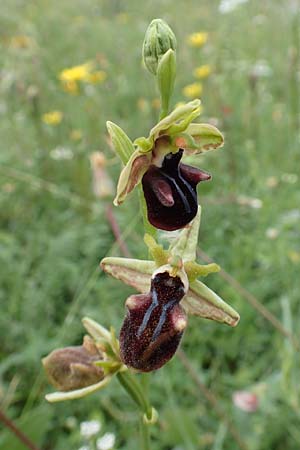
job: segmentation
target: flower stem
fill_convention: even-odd
[[[140,433],[141,449],[144,450],[150,450],[150,440],[149,425],[145,424],[143,420],[143,417],[141,417],[140,422]]]
[[[143,388],[140,383],[136,380],[136,376],[134,376],[128,371],[124,372],[119,372],[117,375],[118,380],[133,400],[139,407],[141,411],[146,417],[146,418],[150,420],[152,415],[152,408],[146,396]]]
[[[150,437],[149,428],[150,422],[152,418],[153,412],[151,405],[149,403],[147,395],[147,388],[145,388],[145,382],[148,382],[148,380],[143,379],[140,384],[133,375],[128,372],[120,372],[116,375],[120,383],[139,408],[141,413],[140,420],[140,430],[141,450],[150,450]],[[146,423],[145,418],[149,420],[149,423]]]

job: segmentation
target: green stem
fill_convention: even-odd
[[[131,373],[127,371],[128,372],[120,372],[116,375],[119,381],[123,387],[134,401],[139,407],[142,413],[146,415],[146,416],[150,421],[152,413],[152,408],[145,393],[145,391],[141,385]]]
[[[141,417],[140,422],[140,432],[141,448],[144,450],[150,450],[150,437],[149,426],[143,422],[143,417]]]
[[[164,107],[166,108],[162,108],[159,118],[159,120],[161,120],[168,115],[169,111],[169,107]]]

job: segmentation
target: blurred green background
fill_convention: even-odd
[[[290,0],[234,0],[139,1],[103,0],[2,0],[0,14],[0,306],[0,407],[42,450],[95,449],[95,440],[109,432],[115,435],[114,449],[130,450],[138,448],[137,416],[133,405],[115,380],[103,391],[82,400],[53,405],[45,404],[44,395],[51,390],[41,368],[40,359],[56,347],[80,344],[83,334],[80,318],[86,314],[106,326],[111,324],[119,331],[124,314],[124,300],[133,291],[100,272],[99,261],[106,255],[120,255],[106,212],[112,198],[94,195],[90,155],[96,151],[103,152],[107,162],[104,169],[116,185],[120,165],[109,145],[105,125],[106,119],[118,123],[132,139],[145,134],[158,119],[158,95],[153,79],[141,64],[141,46],[148,23],[157,16],[165,19],[176,33],[178,44],[178,72],[173,105],[199,95],[203,104],[201,121],[217,125],[225,134],[225,148],[193,159],[192,163],[212,173],[213,181],[200,187],[200,201],[203,207],[199,246],[239,283],[212,274],[206,282],[240,313],[242,319],[236,329],[192,317],[181,345],[200,381],[199,386],[177,356],[151,377],[151,400],[160,413],[160,421],[153,431],[152,450],[188,450],[199,449],[300,450],[300,432],[299,350],[283,333],[277,323],[273,324],[251,305],[241,286],[255,296],[299,342],[300,197],[299,188],[299,113],[300,65],[299,2]],[[138,200],[135,192],[124,205],[113,210],[124,240],[134,257],[146,257],[141,214],[137,216]],[[25,449],[0,422],[0,450]],[[102,426],[98,434],[88,440],[80,430],[80,424],[87,420],[98,420]],[[87,63],[93,64],[66,73],[61,71]],[[246,403],[241,391],[248,395]]]

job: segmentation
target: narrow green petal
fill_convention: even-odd
[[[153,237],[149,234],[146,233],[144,237],[144,241],[148,248],[151,255],[153,259],[156,263],[157,267],[167,264],[169,255],[167,251],[163,249],[163,247],[157,243]]]
[[[182,305],[189,314],[195,315],[233,326],[238,324],[240,317],[238,313],[230,306],[225,302],[214,292],[203,283],[199,281],[195,281],[190,284],[190,288],[187,294],[181,302]]]
[[[201,265],[197,263],[192,261],[187,261],[184,265],[185,270],[187,274],[188,278],[190,282],[194,281],[199,277],[205,277],[211,273],[215,273],[220,271],[220,266],[215,263],[208,264],[204,265]]]
[[[85,397],[85,396],[103,388],[111,381],[111,377],[108,376],[101,381],[93,385],[83,388],[71,391],[65,392],[56,392],[49,394],[45,395],[46,400],[50,402],[51,403],[63,401],[67,400],[71,400],[80,398]]]

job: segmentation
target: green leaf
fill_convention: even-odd
[[[168,114],[170,101],[174,89],[174,85],[176,76],[176,59],[175,52],[170,49],[165,54],[161,59],[158,66],[157,74],[157,78],[161,99],[162,109],[161,118],[165,117]]]
[[[124,164],[128,164],[127,163],[135,149],[131,140],[121,128],[117,125],[112,122],[107,121],[106,126],[107,124],[107,129],[112,140],[113,145],[116,152]]]

